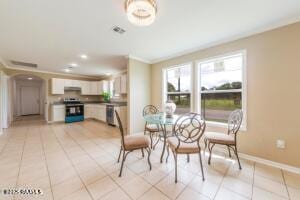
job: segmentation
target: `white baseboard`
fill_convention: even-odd
[[[283,170],[288,171],[294,173],[300,174],[300,168],[299,168],[285,164],[277,162],[276,162],[269,160],[258,157],[253,156],[241,153],[239,153],[239,156],[242,158],[259,163],[267,165],[274,167],[279,168]]]

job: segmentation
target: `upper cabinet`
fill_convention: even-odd
[[[114,94],[126,94],[127,92],[127,75],[125,74],[120,76],[119,76],[114,79],[114,85],[113,83],[114,90]]]
[[[121,86],[121,92],[120,90],[121,94],[126,94],[127,92],[127,75],[125,74],[126,75],[122,75],[121,78],[121,84],[120,88]]]
[[[51,93],[54,94],[64,94],[65,80],[63,79],[52,78],[51,83]]]
[[[104,80],[105,81],[98,81],[97,86],[97,92],[98,94],[102,94],[104,92],[108,92],[109,90],[109,82]]]
[[[108,86],[109,87],[108,81],[82,81],[78,80],[62,79],[52,78],[51,83],[51,93],[54,94],[64,94],[65,87],[77,87],[81,88],[81,94],[84,95],[100,95],[104,92],[106,92],[109,90]]]

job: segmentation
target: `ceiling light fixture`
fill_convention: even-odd
[[[34,78],[29,77],[26,79],[31,80]]]
[[[74,67],[78,67],[78,64],[76,63],[71,63],[70,66]]]
[[[79,56],[83,59],[87,59],[89,57],[87,55],[83,54]]]
[[[155,1],[156,0],[126,0],[125,7],[127,14],[128,20],[133,24],[139,26],[147,26],[153,23],[155,20],[156,15],[157,11],[157,5]]]
[[[71,72],[71,69],[67,69],[69,68],[63,70],[68,73],[69,72]]]
[[[110,76],[112,74],[110,73],[105,73],[106,76]]]

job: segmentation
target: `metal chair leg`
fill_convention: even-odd
[[[122,152],[122,148],[121,146],[120,150],[117,162],[119,163],[121,154]]]
[[[231,155],[231,151],[229,146],[227,146],[229,154],[230,159],[232,156]]]
[[[212,150],[215,144],[212,144],[211,148],[210,146],[210,142],[208,145],[209,151],[209,155],[208,164],[210,165],[211,162]]]
[[[119,176],[120,177],[121,177],[124,164],[125,160],[127,156],[130,152],[125,153],[125,149],[123,152],[123,157],[120,171]]]
[[[143,159],[144,157],[144,151],[142,147],[141,150]]]
[[[154,151],[157,144],[158,144],[161,138],[160,139],[160,135],[158,131],[158,135],[156,143],[153,145],[153,149]]]
[[[190,156],[191,155],[187,154],[187,160],[188,164],[190,161]]]
[[[148,153],[148,163],[151,171],[152,168],[151,161],[150,162],[151,149],[150,148],[146,148],[146,150]]]
[[[150,147],[152,150],[153,142],[153,137],[152,132],[149,132],[150,140]]]
[[[169,154],[170,154],[169,151],[169,145],[167,145],[167,151],[166,164],[168,162]]]
[[[173,151],[172,150],[173,154],[175,163],[175,183],[177,183],[177,154]]]
[[[201,152],[199,152],[199,158],[201,169],[202,175],[202,179],[204,182],[205,178],[204,175],[203,166],[202,159]]]
[[[238,161],[240,171],[242,169],[239,158],[237,150],[237,147],[235,145],[234,151]]]

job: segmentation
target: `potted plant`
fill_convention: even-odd
[[[102,95],[105,102],[109,102],[111,97],[110,93],[108,92],[103,92]]]

